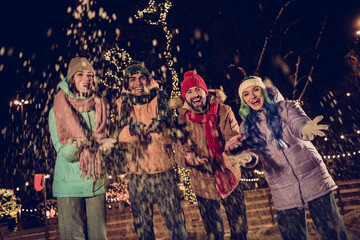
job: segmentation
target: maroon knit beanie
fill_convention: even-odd
[[[184,79],[181,86],[181,91],[184,102],[185,100],[185,94],[188,89],[192,87],[197,86],[201,87],[206,93],[207,96],[208,94],[208,90],[206,85],[203,79],[193,71],[186,71],[184,75]]]

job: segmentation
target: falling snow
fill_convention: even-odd
[[[231,106],[239,121],[238,111],[240,103],[237,94],[237,89],[240,81],[245,75],[239,68],[245,69],[246,75],[259,74],[270,79],[280,90],[287,99],[298,100],[309,116],[324,115],[324,122],[331,126],[325,138],[317,138],[314,143],[322,156],[334,180],[358,179],[360,175],[360,89],[359,44],[350,40],[351,50],[345,49],[339,59],[344,59],[348,51],[347,60],[341,63],[349,70],[334,74],[339,64],[329,65],[325,58],[332,58],[333,44],[326,47],[325,43],[333,36],[326,30],[336,19],[330,9],[329,21],[325,22],[326,15],[321,4],[314,6],[314,13],[309,9],[308,15],[296,11],[297,7],[304,7],[298,0],[290,4],[275,23],[275,18],[283,5],[276,3],[270,7],[265,0],[256,5],[250,1],[224,2],[220,5],[203,0],[196,3],[192,1],[174,2],[167,16],[167,29],[170,33],[171,51],[167,51],[167,37],[161,25],[151,25],[135,17],[138,10],[146,8],[146,1],[126,1],[116,4],[110,1],[81,0],[78,5],[62,6],[63,20],[42,30],[43,46],[30,50],[20,45],[0,42],[0,74],[11,73],[12,79],[2,79],[2,81],[16,81],[16,88],[3,91],[11,91],[11,99],[6,99],[7,103],[1,128],[2,149],[0,162],[2,170],[0,187],[14,189],[25,208],[34,209],[43,199],[43,195],[33,190],[33,176],[37,173],[49,174],[50,178],[46,187],[51,199],[51,178],[54,172],[55,158],[56,154],[52,145],[48,128],[48,115],[58,88],[58,83],[64,78],[69,60],[76,55],[86,56],[96,69],[100,91],[108,99],[111,106],[115,107],[114,100],[120,96],[119,90],[106,87],[100,80],[111,81],[106,83],[120,87],[121,83],[104,77],[106,72],[122,75],[121,71],[103,57],[107,51],[116,47],[125,49],[134,60],[144,61],[153,77],[161,83],[164,90],[171,95],[174,78],[167,61],[171,60],[176,74],[181,82],[184,71],[195,69],[205,80],[209,88],[222,88],[228,96],[227,104]],[[245,189],[263,188],[268,186],[262,174],[253,170],[242,170]],[[113,159],[113,169],[109,170],[113,176],[125,173],[124,167]],[[111,196],[123,198],[128,195],[118,195],[113,189],[122,189],[120,185],[113,185]],[[346,221],[359,223],[357,218],[352,216]],[[267,229],[267,233],[259,231],[259,234],[271,234],[274,229]],[[308,20],[313,25],[305,25]],[[323,69],[332,69],[330,73]],[[261,172],[261,165],[256,170]],[[324,32],[320,31],[324,25]]]

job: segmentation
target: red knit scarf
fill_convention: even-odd
[[[209,110],[208,114],[203,115],[191,113],[189,111],[185,113],[185,116],[191,121],[195,123],[201,124],[205,123],[205,127],[207,144],[211,159],[215,159],[220,165],[220,168],[215,169],[215,176],[217,180],[217,188],[220,195],[225,195],[229,193],[237,183],[237,181],[233,173],[227,168],[226,168],[225,164],[220,147],[219,142],[218,133],[216,125],[217,123],[217,119],[218,103],[212,103]]]
[[[79,118],[75,112],[75,111],[82,112],[87,112],[95,109],[96,113],[95,126],[94,131],[91,131],[93,143],[92,146],[85,146],[80,153],[80,163],[79,170],[82,170],[83,178],[87,175],[90,179],[92,175],[94,181],[101,176],[101,160],[99,156],[99,150],[98,152],[99,143],[106,135],[106,100],[102,97],[98,97],[94,95],[92,97],[85,99],[77,99],[68,97],[62,89],[56,95],[54,101],[54,111],[57,133],[60,144],[64,145],[68,144],[68,140],[73,137],[90,138],[84,133],[86,132],[81,125]]]

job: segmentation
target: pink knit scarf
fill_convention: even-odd
[[[216,125],[217,123],[217,119],[218,103],[212,103],[209,110],[208,114],[203,115],[199,114],[190,113],[189,111],[185,113],[185,116],[191,121],[195,123],[205,123],[205,128],[207,144],[211,159],[214,159],[220,164],[220,168],[215,169],[215,176],[217,180],[217,188],[220,195],[225,195],[232,191],[233,187],[238,183],[233,173],[227,168],[226,168],[225,164],[220,147],[219,142],[218,133]]]
[[[73,137],[87,138],[92,141],[91,146],[85,146],[80,153],[80,163],[79,170],[82,170],[83,178],[87,175],[90,179],[92,175],[94,181],[101,176],[101,161],[98,149],[100,141],[106,136],[106,109],[107,101],[102,97],[98,97],[94,95],[92,97],[85,99],[77,99],[68,97],[62,89],[56,95],[54,101],[54,111],[57,133],[60,144],[64,145],[68,144],[69,139]],[[87,112],[95,109],[96,112],[95,127],[91,137],[86,136],[85,132],[75,111],[82,112]]]

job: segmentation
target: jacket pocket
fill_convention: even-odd
[[[319,166],[321,164],[322,160],[321,156],[318,152],[314,145],[310,142],[308,141],[304,141],[304,150],[308,157],[316,166]]]
[[[70,171],[71,171],[71,167],[72,163],[64,161],[65,160],[56,160],[55,168],[54,181],[63,181],[68,180]]]

